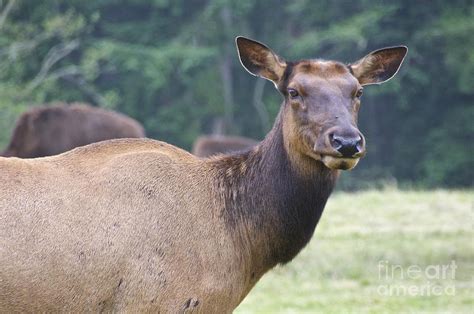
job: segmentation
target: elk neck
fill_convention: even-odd
[[[228,156],[222,156],[211,159],[217,171],[216,189],[223,204],[221,215],[239,245],[246,256],[242,257],[250,269],[251,273],[258,277],[277,264],[289,262],[309,242],[322,213],[327,200],[333,188],[339,171],[328,169],[320,162],[300,153],[288,150],[284,138],[284,107],[283,105],[273,128],[261,143],[249,151]]]

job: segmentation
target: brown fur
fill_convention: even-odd
[[[10,143],[2,155],[6,157],[34,158],[55,155],[77,147],[104,140],[118,138],[126,138],[145,137],[144,129],[138,122],[122,114],[83,104],[74,103],[70,105],[60,104],[51,106],[35,107],[22,114],[18,120],[12,135]]]
[[[211,136],[201,136],[197,138],[193,145],[192,152],[195,155],[199,157],[207,157],[218,154],[235,152],[245,150],[251,147],[256,145],[258,142],[252,139],[236,136],[209,135]]]
[[[288,263],[310,240],[338,174],[338,167],[330,168],[320,161],[322,152],[309,150],[309,141],[316,141],[325,134],[323,120],[320,125],[308,121],[329,106],[337,108],[345,104],[347,118],[355,108],[347,106],[352,96],[339,96],[340,81],[351,80],[349,74],[335,77],[326,86],[340,97],[326,99],[334,103],[319,103],[315,93],[327,93],[323,90],[312,90],[304,84],[319,79],[317,72],[311,75],[289,72],[288,84],[299,84],[307,89],[308,102],[291,101],[287,95],[272,130],[262,142],[246,152],[201,159],[169,144],[147,139],[124,139],[107,141],[85,146],[57,156],[34,159],[0,158],[0,260],[0,312],[167,312],[229,313],[237,306],[264,273],[279,263]],[[334,121],[329,118],[330,127],[334,127]]]

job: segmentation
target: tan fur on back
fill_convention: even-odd
[[[96,312],[117,310],[150,311],[165,309],[170,312],[177,312],[197,302],[202,313],[222,312],[235,307],[243,296],[243,278],[238,278],[240,262],[228,253],[234,252],[231,237],[217,221],[219,213],[215,211],[215,196],[211,189],[212,170],[192,155],[168,144],[151,140],[114,140],[79,148],[61,155],[31,160],[12,158],[0,158],[0,171],[2,178],[0,185],[0,220],[2,224],[0,231],[0,309],[37,312],[54,311],[80,312],[84,310]],[[203,268],[216,262],[226,265],[223,272],[216,268],[212,275]],[[222,288],[230,282],[235,283],[235,289],[230,292]],[[192,191],[206,197],[197,198],[185,191]],[[176,265],[193,265],[177,269]],[[221,305],[209,308],[206,304]],[[23,304],[24,300],[29,300],[29,304]]]

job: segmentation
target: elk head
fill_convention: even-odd
[[[334,61],[315,59],[303,60],[295,62],[287,62],[266,46],[253,40],[242,37],[236,37],[236,43],[240,60],[245,69],[253,75],[272,81],[284,97],[283,120],[283,127],[285,146],[289,149],[323,162],[325,166],[331,169],[352,169],[365,154],[365,141],[364,137],[357,127],[357,119],[362,93],[363,85],[380,84],[389,80],[396,74],[407,52],[407,47],[399,46],[380,49],[370,53],[358,61],[349,65]]]

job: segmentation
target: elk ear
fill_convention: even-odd
[[[390,80],[398,71],[407,53],[408,49],[406,46],[397,46],[395,47],[384,48],[372,52],[356,62],[350,65],[350,67],[361,85],[380,84]]]
[[[241,63],[246,70],[253,75],[261,77],[272,81],[277,85],[283,75],[286,68],[286,62],[266,46],[256,41],[244,37],[238,36],[236,39],[236,45]]]

